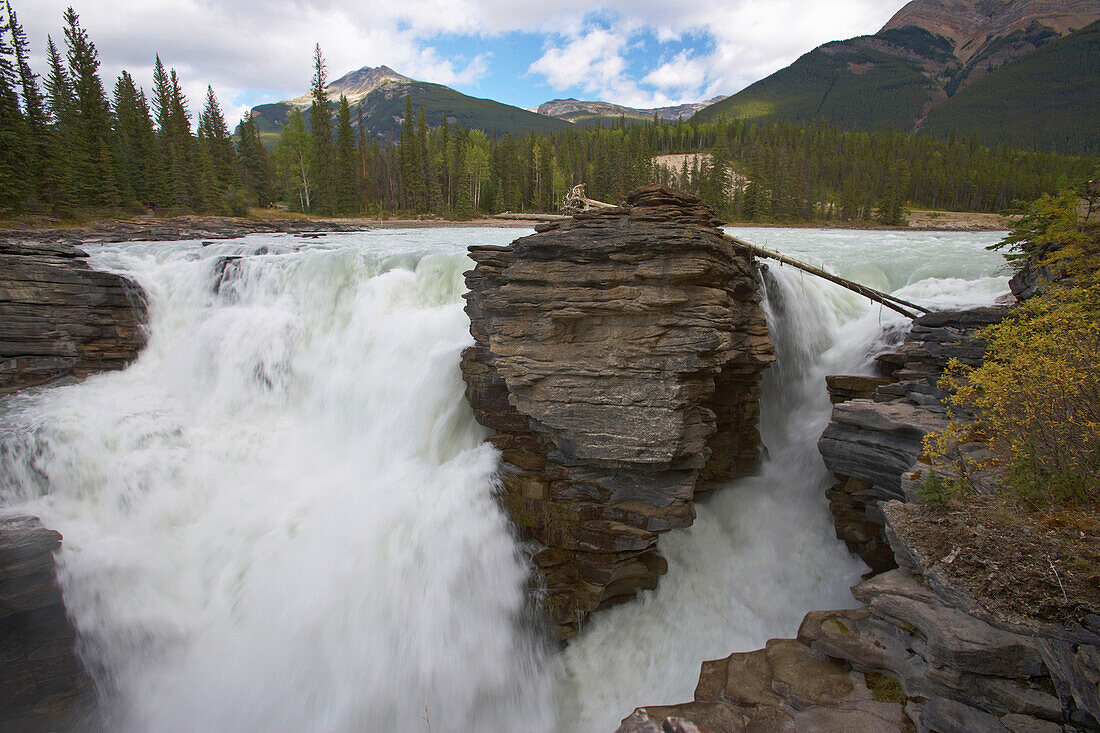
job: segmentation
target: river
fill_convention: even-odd
[[[149,293],[149,345],[132,367],[70,384],[28,391],[0,400],[0,512],[35,514],[64,536],[58,575],[110,731],[151,731],[610,731],[637,705],[690,700],[701,661],[759,647],[770,637],[793,635],[806,610],[853,605],[848,589],[865,569],[834,537],[824,492],[830,481],[815,446],[829,414],[824,375],[868,371],[874,351],[902,334],[902,317],[789,267],[768,266],[766,311],[779,358],[765,377],[761,429],[769,455],[758,475],[732,482],[700,502],[694,526],[661,537],[670,570],[658,589],[595,616],[561,654],[547,642],[527,604],[524,557],[494,499],[497,456],[465,403],[458,356],[471,341],[461,298],[469,244],[506,244],[529,229],[373,230],[306,240],[288,235],[259,235],[203,246],[199,241],[88,246],[93,267],[127,274]],[[984,251],[1000,234],[735,228],[730,232],[915,302],[943,306],[989,303],[1008,288],[1000,256]]]

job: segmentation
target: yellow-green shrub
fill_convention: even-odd
[[[974,486],[976,476],[993,471],[1001,477],[1002,484],[1037,505],[1090,503],[1100,508],[1100,231],[1079,213],[1081,197],[1065,192],[1056,197],[1044,196],[1033,206],[1031,215],[1006,241],[1031,256],[1033,262],[1052,267],[1072,278],[1017,307],[1009,318],[981,332],[988,345],[983,365],[975,368],[952,361],[940,385],[952,393],[947,402],[955,414],[976,414],[976,423],[955,420],[944,431],[927,437],[924,444],[933,464],[948,470],[946,480],[937,479],[936,489]],[[957,446],[976,438],[985,442],[992,455],[980,462],[969,461]]]

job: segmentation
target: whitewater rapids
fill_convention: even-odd
[[[699,504],[696,524],[660,540],[671,569],[657,590],[594,617],[562,654],[549,645],[526,601],[524,556],[494,498],[497,457],[466,405],[457,361],[470,338],[461,299],[468,244],[506,244],[528,229],[375,230],[306,241],[292,236],[256,235],[203,247],[200,241],[89,246],[92,265],[134,277],[150,297],[149,345],[130,369],[0,399],[0,512],[35,514],[64,536],[58,575],[81,641],[79,651],[97,683],[108,731],[611,731],[634,706],[690,700],[701,660],[759,647],[770,637],[792,635],[806,610],[851,605],[847,589],[865,568],[835,539],[823,492],[829,479],[814,446],[829,416],[824,374],[866,371],[876,347],[901,335],[900,317],[790,268],[769,267],[766,308],[779,359],[765,378],[762,431],[770,455],[759,475],[732,483]],[[999,235],[736,229],[735,234],[908,299],[945,306],[988,303],[1007,288],[999,257],[982,249]]]

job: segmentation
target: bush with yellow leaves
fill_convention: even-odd
[[[952,394],[947,400],[953,419],[946,429],[925,439],[926,454],[941,472],[926,479],[925,493],[930,502],[943,501],[962,489],[975,489],[979,477],[998,476],[999,483],[1036,507],[1086,504],[1100,509],[1100,230],[1080,213],[1082,197],[1065,193],[1056,197],[1044,196],[1008,241],[1040,263],[1069,276],[1065,284],[1050,285],[1042,295],[1022,303],[1005,321],[982,330],[988,348],[982,365],[973,368],[953,360],[940,384]],[[988,452],[966,453],[959,448],[975,441],[984,442]],[[974,423],[956,416],[973,413]]]

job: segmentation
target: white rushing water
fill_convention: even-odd
[[[461,299],[469,243],[504,244],[528,229],[380,230],[304,241],[290,236],[257,236],[203,247],[199,242],[122,244],[91,247],[93,265],[133,276],[150,295],[150,344],[132,367],[75,384],[31,391],[0,401],[0,512],[36,514],[64,535],[59,576],[88,661],[103,693],[108,729],[122,731],[611,731],[634,706],[690,700],[701,660],[759,647],[769,637],[792,635],[807,609],[851,605],[848,589],[864,568],[835,540],[823,492],[829,479],[814,446],[829,415],[824,374],[866,370],[875,345],[901,318],[791,268],[770,268],[768,314],[780,358],[766,376],[762,430],[771,455],[759,475],[734,482],[699,504],[696,524],[660,540],[671,569],[657,590],[595,616],[561,656],[547,648],[525,609],[525,565],[493,494],[497,458],[464,402],[458,355],[471,341]],[[989,302],[1006,288],[999,257],[981,249],[998,235],[741,229],[735,233],[907,298],[944,306]],[[237,255],[221,287],[218,273],[224,257]]]

